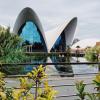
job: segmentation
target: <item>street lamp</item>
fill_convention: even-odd
[[[77,62],[79,62],[78,58],[79,54],[79,50],[80,46],[76,46],[77,50],[76,48],[76,52]]]

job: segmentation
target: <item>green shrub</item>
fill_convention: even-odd
[[[48,85],[47,76],[45,73],[45,69],[41,64],[39,67],[34,69],[34,70],[27,74],[27,77],[23,77],[19,78],[20,83],[20,87],[10,88],[8,88],[5,86],[4,75],[3,73],[0,73],[0,100],[54,100],[54,96],[55,96],[57,92],[50,86]],[[36,91],[33,93],[32,94],[30,90],[31,90],[34,89],[33,91]],[[41,88],[40,86],[42,85],[43,87]]]

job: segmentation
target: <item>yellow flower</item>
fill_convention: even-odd
[[[3,99],[1,100],[6,100],[6,94],[4,92],[0,92],[0,97]]]

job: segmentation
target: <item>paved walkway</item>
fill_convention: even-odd
[[[57,76],[59,77],[55,76],[54,77],[52,76],[47,80],[49,80],[49,84],[54,87],[54,89],[58,91],[57,97],[60,96],[64,96],[75,95],[77,92],[75,88],[76,87],[72,85],[75,85],[75,81],[78,80],[84,80],[84,83],[89,84],[89,85],[86,86],[86,90],[84,91],[89,92],[95,92],[94,89],[93,85],[90,85],[91,82],[92,84],[92,81],[94,77],[95,76],[84,76],[78,77],[80,76],[70,77],[63,77]],[[17,79],[10,78],[6,78],[8,79],[4,79],[8,82],[6,83],[8,87],[14,87],[19,86],[19,83]],[[72,97],[60,97],[55,100],[75,100],[75,98],[77,99],[79,97],[75,97],[76,96]]]

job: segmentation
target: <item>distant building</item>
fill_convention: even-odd
[[[64,24],[57,27],[56,29],[48,31],[49,32],[44,32],[43,28],[42,27],[41,23],[37,15],[31,8],[27,7],[22,10],[18,16],[13,29],[13,32],[17,34],[21,37],[22,37],[23,41],[22,45],[24,46],[29,45],[27,46],[31,45],[30,48],[31,46],[30,50],[33,52],[45,52],[60,51],[64,51],[66,50],[66,46],[71,45],[73,40],[74,35],[77,24],[77,18],[75,17],[70,21],[69,22],[65,22]]]
[[[96,46],[100,46],[100,42],[96,42]]]
[[[82,49],[84,49],[88,47],[94,47],[96,44],[96,42],[97,44],[100,40],[98,39],[91,38],[90,40],[90,38],[88,39],[81,40],[73,45],[72,46],[71,48],[74,49],[76,49],[77,45],[78,46]]]
[[[78,38],[75,38],[73,41],[72,45],[80,41]]]
[[[100,41],[99,43],[100,40],[99,39],[95,39],[91,38],[92,39],[87,39],[81,40],[78,42],[72,45],[71,50],[73,52],[75,52],[77,50],[77,46],[79,46],[78,50],[81,52],[83,52],[88,48],[94,47],[96,45],[100,45]]]

